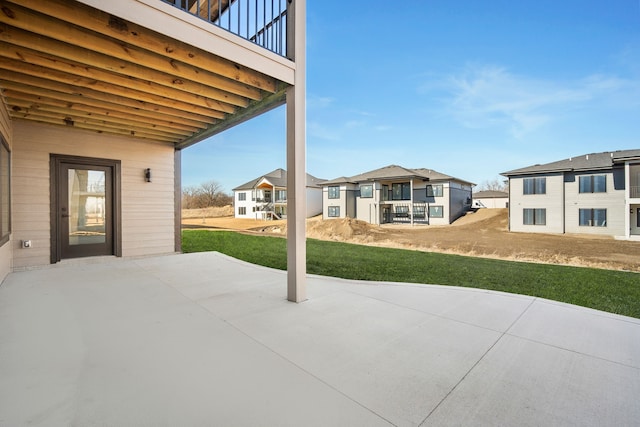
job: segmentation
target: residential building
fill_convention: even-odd
[[[0,66],[0,279],[13,269],[31,268],[78,257],[95,256],[134,257],[180,251],[180,188],[181,150],[286,103],[288,191],[288,299],[303,301],[306,269],[304,216],[306,191],[305,154],[305,0],[265,3],[259,0],[238,2],[207,0],[59,0],[35,1],[7,0],[2,2]]]
[[[287,172],[283,169],[279,168],[233,189],[234,195],[234,217],[239,218],[247,218],[264,220],[275,219],[287,219]],[[306,190],[306,218],[322,214],[322,189],[319,184],[324,181],[307,173]]]
[[[629,239],[640,239],[640,149],[635,149],[582,155],[546,164],[539,164],[502,173],[509,179],[509,227],[510,231],[529,232],[595,234],[606,235]]]
[[[410,169],[395,165],[391,165],[350,177],[343,177],[323,182],[323,219],[351,217],[374,224],[398,223],[411,224],[449,224],[462,215],[470,208],[472,188],[475,184],[429,169]]]
[[[488,208],[507,208],[508,206],[509,195],[508,192],[500,191],[488,190],[480,191],[473,193],[472,197],[474,203],[479,202],[483,207]]]

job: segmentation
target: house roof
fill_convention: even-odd
[[[499,191],[485,190],[486,191],[481,191],[474,193],[473,194],[473,198],[508,198],[508,193],[503,191]]]
[[[377,181],[385,179],[419,179],[431,181],[452,180],[472,185],[473,183],[430,169],[423,168],[413,169],[406,168],[396,165],[387,166],[350,177],[342,177],[323,182],[321,185],[329,185],[343,183],[355,183],[371,181]]]
[[[623,150],[599,153],[592,153],[545,164],[538,164],[501,173],[501,175],[509,177],[510,176],[559,172],[580,171],[610,169],[617,163],[621,163],[627,160],[640,159],[640,149]]]
[[[281,168],[275,170],[254,179],[233,189],[232,191],[249,190],[254,189],[263,178],[276,187],[281,187],[286,188],[287,184],[287,171]],[[307,173],[307,178],[306,187],[318,187],[326,180],[315,177]]]

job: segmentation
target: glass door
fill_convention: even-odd
[[[112,167],[107,166],[61,163],[58,178],[58,216],[59,220],[58,235],[61,250],[60,259],[90,256],[105,255],[113,255],[113,191],[112,184],[113,172]]]

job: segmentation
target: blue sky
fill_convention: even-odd
[[[640,148],[640,0],[469,1],[415,0],[406,2],[311,0],[307,1],[307,172],[325,179],[354,175],[393,163],[410,168],[429,168],[479,184],[508,170],[594,152]],[[286,165],[285,134],[285,112],[283,107],[200,143],[183,151],[183,186],[194,185],[214,179],[227,191],[269,171]]]

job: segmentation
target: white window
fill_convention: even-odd
[[[246,201],[246,192],[242,192],[238,193],[238,200],[241,201]]]
[[[238,215],[246,215],[246,207],[239,207],[238,210]]]
[[[328,217],[339,217],[340,215],[340,207],[338,206],[329,206],[328,209]]]

